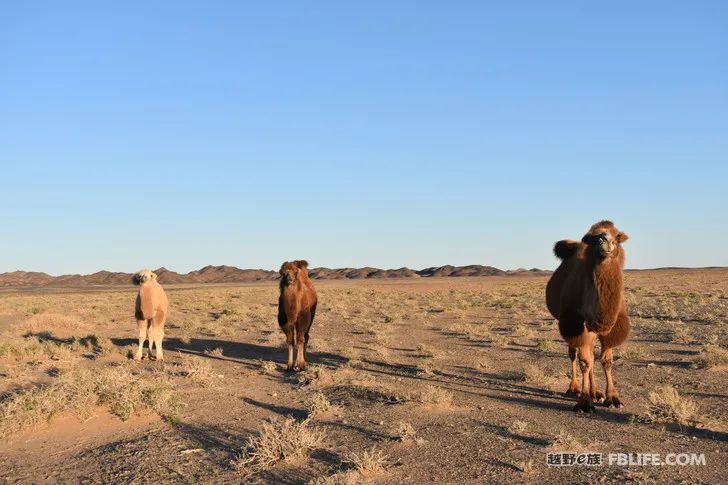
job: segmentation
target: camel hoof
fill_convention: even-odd
[[[601,403],[602,402],[605,400],[605,394],[600,391],[596,391],[592,396],[592,400],[595,402]]]
[[[594,412],[595,408],[591,400],[579,400],[572,410],[575,412],[583,412],[588,414]]]
[[[621,401],[617,396],[611,396],[604,401],[604,406],[608,408],[620,408],[624,406],[624,405]]]
[[[564,394],[566,396],[579,396],[580,394],[580,389],[576,388],[577,389],[574,389],[570,387]]]
[[[288,372],[294,372],[296,370],[293,365],[287,365],[286,370]]]

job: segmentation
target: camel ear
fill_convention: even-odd
[[[595,236],[590,234],[586,234],[582,239],[582,242],[588,245],[592,245],[596,243],[598,238]]]
[[[629,237],[626,233],[622,232],[621,232],[617,234],[616,240],[620,243],[622,243],[628,240],[629,238]]]
[[[296,261],[295,262],[296,266],[297,266],[301,269],[306,269],[308,266],[308,262],[305,260],[298,260]]]

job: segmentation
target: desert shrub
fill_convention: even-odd
[[[270,374],[274,372],[277,368],[277,365],[272,361],[266,361],[260,360],[260,372],[263,374]]]
[[[528,427],[528,422],[523,420],[517,419],[507,428],[509,432],[514,433],[521,433],[525,431]]]
[[[200,357],[194,356],[190,356],[189,358],[185,358],[179,365],[180,373],[184,376],[198,383],[208,384],[221,376],[215,373],[210,363],[206,360]]]
[[[382,451],[374,448],[357,453],[353,452],[348,454],[345,459],[345,462],[349,464],[354,471],[358,472],[361,476],[366,477],[383,473],[386,469],[387,456]]]
[[[291,417],[283,419],[274,418],[269,422],[265,423],[257,435],[249,437],[245,446],[238,457],[234,458],[233,465],[240,474],[247,475],[254,474],[272,467],[279,462],[302,459],[308,456],[311,451],[321,446],[324,441],[324,434],[321,430],[311,427],[308,420],[300,422]]]
[[[643,360],[649,358],[650,354],[646,348],[640,345],[631,344],[620,347],[617,351],[617,360],[621,359],[632,360]]]
[[[394,430],[394,435],[398,441],[403,442],[409,440],[413,440],[417,438],[417,434],[415,429],[411,423],[403,421],[400,421],[396,426]]]
[[[314,417],[323,413],[334,410],[336,407],[328,399],[322,392],[317,392],[311,396],[306,403],[307,407],[308,414],[310,417]]]
[[[548,339],[538,339],[536,343],[537,349],[542,352],[549,352],[557,350],[559,346],[554,340]]]
[[[0,403],[0,435],[6,435],[37,423],[51,419],[56,414],[67,411],[86,413],[94,406],[107,406],[111,413],[127,420],[131,415],[147,409],[152,410],[165,417],[174,419],[181,405],[169,382],[159,377],[141,377],[130,372],[127,368],[121,366],[100,371],[77,368],[61,374],[58,380],[48,385],[24,390],[4,397]]]
[[[426,386],[419,394],[419,401],[424,404],[445,407],[451,406],[453,401],[453,393],[445,389],[434,386]]]
[[[677,390],[672,385],[666,385],[655,388],[655,390],[649,393],[649,403],[645,417],[647,422],[657,422],[668,423],[673,422],[685,425],[694,425],[700,422],[700,418],[697,405],[694,401],[680,396]]]
[[[555,437],[551,439],[550,448],[555,449],[566,451],[579,451],[584,449],[584,444],[576,438],[564,430],[562,429]]]
[[[703,349],[699,355],[694,359],[694,366],[698,368],[709,368],[728,364],[728,351],[717,345],[711,344],[707,344]]]
[[[521,380],[528,383],[538,384],[542,384],[548,381],[549,377],[545,374],[541,367],[531,364],[525,366],[521,374]]]

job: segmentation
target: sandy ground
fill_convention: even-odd
[[[170,310],[163,363],[149,358],[135,364],[126,355],[136,347],[132,287],[94,290],[7,290],[0,293],[0,483],[318,483],[637,482],[721,483],[728,472],[728,422],[725,363],[719,358],[728,341],[728,270],[664,270],[627,273],[627,286],[633,332],[615,365],[615,380],[626,406],[618,410],[600,407],[591,415],[573,413],[574,398],[562,395],[568,385],[566,348],[542,300],[546,277],[499,277],[317,282],[320,309],[311,331],[310,368],[304,373],[284,373],[286,352],[276,321],[277,284],[168,288]],[[299,456],[286,456],[274,463],[244,467],[247,442],[273,420],[273,429],[288,415],[321,440]],[[599,453],[605,463],[611,453],[704,453],[705,466],[546,466],[547,454],[563,451]],[[30,397],[68,381],[78,388],[96,379],[111,379],[121,376],[124,391],[80,401],[75,394],[43,394],[39,401]],[[649,394],[667,384],[679,392],[678,413],[657,419]],[[138,401],[153,402],[145,407],[130,397],[130,389],[145,386]],[[150,395],[154,386],[165,386],[164,396]],[[597,380],[603,389],[602,368],[597,365]]]

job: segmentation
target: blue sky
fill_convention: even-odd
[[[445,264],[488,264],[504,268],[557,266],[550,249],[556,239],[580,237],[595,221],[611,217],[629,235],[628,267],[728,265],[728,194],[728,9],[724,2],[538,2],[503,5],[483,2],[59,2],[3,2],[0,6],[0,204],[3,222],[1,271],[38,270],[55,274],[165,266],[183,273],[210,263],[275,269],[285,259],[308,258],[314,266],[422,267]]]

